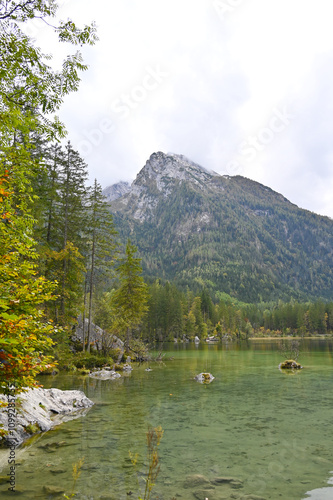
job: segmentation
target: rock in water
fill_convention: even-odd
[[[210,485],[210,480],[204,476],[200,474],[192,474],[194,475],[187,476],[185,481],[184,484],[184,488],[191,488],[201,486],[205,486]]]
[[[111,380],[116,379],[121,377],[121,375],[115,371],[113,370],[107,369],[103,369],[90,373],[89,377],[90,376],[92,378],[104,380]]]
[[[201,383],[211,383],[214,379],[215,378],[212,374],[208,373],[200,373],[194,377],[195,380]]]
[[[294,360],[285,360],[284,362],[280,363],[279,368],[280,369],[301,369],[303,368],[301,364]]]

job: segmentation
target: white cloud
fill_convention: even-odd
[[[86,0],[66,0],[59,13],[63,18],[72,17],[80,24],[96,20],[100,40],[93,48],[83,48],[84,58],[90,65],[89,71],[84,74],[79,92],[67,98],[61,112],[74,146],[90,140],[85,156],[92,178],[96,177],[105,186],[121,179],[134,178],[152,152],[159,150],[182,153],[208,168],[224,173],[232,162],[242,163],[238,173],[268,185],[303,207],[333,216],[330,192],[333,182],[331,136],[332,125],[331,104],[333,39],[331,35],[331,0],[249,0],[228,2],[233,6],[223,18],[217,12],[213,0],[171,0],[159,2],[155,0],[129,0],[125,2],[96,0],[93,5]],[[271,141],[265,132],[262,137],[267,143],[251,163],[239,154],[240,145],[269,127],[275,108],[287,108],[296,118],[280,133],[275,133]],[[167,75],[154,89],[147,89],[144,84],[148,68],[158,68]],[[52,39],[43,28],[35,34],[47,51],[59,54]],[[124,96],[134,96],[134,106],[130,107],[126,117],[111,105],[116,101],[122,101]],[[60,61],[60,53],[55,62]]]

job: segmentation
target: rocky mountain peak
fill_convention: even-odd
[[[222,178],[219,174],[208,170],[182,155],[171,153],[164,153],[159,151],[152,154],[133,182],[130,186],[126,183],[119,183],[104,190],[104,194],[112,205],[112,210],[116,212],[126,210],[133,212],[133,218],[142,222],[149,219],[154,215],[156,207],[165,200],[183,183],[190,185],[196,190],[205,192],[211,184],[212,179],[217,177]],[[222,184],[218,189],[223,190]]]
[[[184,181],[189,181],[199,185],[209,180],[213,177],[219,174],[208,170],[193,162],[184,156],[171,153],[156,152],[152,154],[142,169],[133,183],[133,187],[137,187],[149,184],[152,180],[156,185],[158,191],[163,192],[167,195],[169,185],[172,180],[181,182]]]

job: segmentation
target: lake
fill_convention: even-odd
[[[96,404],[84,416],[63,424],[51,431],[32,439],[18,450],[17,484],[21,499],[55,498],[44,491],[43,486],[63,489],[69,495],[72,489],[72,464],[84,457],[82,472],[76,484],[79,499],[120,500],[138,499],[138,484],[143,490],[146,454],[146,433],[149,426],[162,426],[164,434],[159,450],[161,468],[151,498],[162,500],[213,500],[257,498],[276,500],[310,498],[314,500],[333,499],[333,453],[333,341],[312,339],[302,341],[299,360],[305,368],[293,374],[279,371],[278,366],[282,360],[277,341],[263,340],[213,345],[171,344],[163,347],[166,352],[164,362],[136,365],[130,374],[113,381],[100,381],[86,377],[63,375],[41,379],[45,387],[82,390]],[[193,380],[194,376],[202,371],[213,373],[215,380],[206,386]],[[3,475],[8,474],[7,451],[0,454]],[[6,490],[8,485],[2,484],[0,488],[1,498],[14,498]],[[128,454],[139,454],[136,469],[132,464]],[[152,371],[144,371],[149,365]]]

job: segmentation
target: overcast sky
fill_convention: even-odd
[[[97,21],[99,41],[96,45],[82,50],[89,69],[82,77],[80,91],[67,97],[59,115],[66,125],[69,139],[88,163],[91,183],[95,177],[103,187],[122,180],[132,181],[153,152],[159,151],[183,154],[205,167],[221,174],[242,175],[271,187],[302,208],[333,217],[333,61],[332,0],[196,0],[60,0],[59,18],[71,17],[79,24]],[[48,30],[43,28],[36,22],[28,29],[44,50],[53,53],[55,66],[71,48],[54,44]]]

